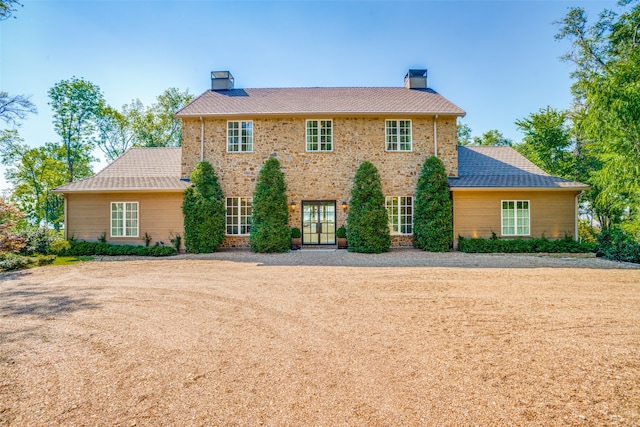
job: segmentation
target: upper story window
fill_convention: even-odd
[[[138,202],[111,202],[111,237],[138,237]]]
[[[412,141],[411,120],[386,120],[385,129],[386,151],[412,151]]]
[[[386,196],[386,206],[391,234],[413,234],[413,198],[410,196]]]
[[[332,128],[333,130],[332,120],[306,120],[306,151],[332,151],[333,147],[332,142]]]
[[[530,235],[530,216],[529,201],[523,201],[507,200],[502,202],[502,236],[526,236]]]
[[[253,152],[253,121],[227,121],[227,152]]]

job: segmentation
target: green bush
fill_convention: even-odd
[[[13,253],[5,253],[0,260],[0,269],[8,271],[9,270],[15,270],[25,268],[29,265],[30,261],[30,257],[20,255]]]
[[[91,256],[96,255],[119,256],[126,255],[149,256],[166,256],[175,255],[177,252],[175,248],[171,246],[164,246],[160,245],[152,246],[122,245],[118,245],[100,242],[69,241],[69,248],[60,250],[56,254],[60,256]]]
[[[347,231],[345,226],[343,225],[336,230],[336,237],[339,238],[346,238],[347,236]]]
[[[61,233],[55,230],[42,227],[29,226],[18,231],[17,234],[24,239],[25,245],[20,251],[20,255],[48,254],[51,250],[52,245],[59,245],[60,243],[65,241]]]
[[[208,162],[199,162],[190,177],[192,185],[185,190],[183,200],[182,210],[184,218],[184,242],[187,252],[194,253],[210,253],[215,251],[222,243],[225,237],[226,215],[224,196],[212,165]]]
[[[349,205],[349,210],[347,218],[347,239],[349,243],[348,250],[352,252],[371,253],[379,253],[389,251],[391,243],[387,212],[385,206],[385,200],[382,192],[380,179],[377,169],[372,163],[365,161],[359,167],[354,178]]]
[[[414,221],[413,232],[414,246],[420,249],[433,252],[443,252],[451,250],[453,243],[453,204],[449,193],[448,177],[444,165],[441,160],[433,156],[424,161],[417,185],[414,208]]]
[[[252,251],[262,253],[285,252],[290,251],[291,241],[291,232],[288,226],[289,216],[284,175],[281,171],[279,161],[274,157],[270,157],[265,163],[259,174],[253,198],[252,221],[249,240]]]
[[[469,253],[587,253],[595,251],[596,245],[592,243],[578,242],[569,236],[562,239],[555,240],[551,240],[544,238],[518,239],[505,239],[491,238],[487,239],[477,238],[465,238],[459,235],[458,248],[459,251]]]
[[[640,263],[640,244],[635,240],[631,234],[619,228],[605,229],[597,236],[598,242],[598,250],[597,254],[608,259],[627,262]]]
[[[292,228],[291,229],[291,237],[292,239],[296,239],[301,238],[301,231],[299,228],[295,227],[294,227]]]

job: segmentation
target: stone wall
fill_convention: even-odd
[[[288,190],[288,200],[296,202],[296,208],[290,212],[290,224],[301,228],[301,201],[306,200],[324,200],[337,202],[337,227],[346,223],[346,214],[340,206],[342,200],[349,201],[353,177],[362,161],[370,161],[379,169],[384,196],[405,196],[414,195],[419,172],[425,159],[434,154],[434,117],[398,117],[398,119],[412,119],[412,152],[385,152],[385,120],[390,117],[316,117],[333,120],[333,152],[306,152],[305,120],[310,117],[242,118],[253,121],[253,153],[227,153],[226,148],[226,133],[227,119],[204,118],[204,159],[212,164],[219,178],[226,197],[252,197],[260,168],[268,157],[277,157],[284,172]],[[456,117],[438,117],[437,124],[438,157],[443,161],[450,177],[457,175]],[[182,175],[188,177],[200,159],[201,141],[201,122],[196,119],[185,119],[183,124]],[[226,239],[225,246],[248,246],[248,239],[234,236]],[[412,240],[404,235],[393,239],[394,245],[407,245]]]

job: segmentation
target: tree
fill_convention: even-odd
[[[250,246],[253,251],[262,253],[285,252],[289,251],[291,244],[291,237],[288,225],[289,216],[284,175],[281,170],[279,161],[274,157],[270,157],[259,172],[257,184],[254,191],[252,213],[252,223],[250,233]]]
[[[28,213],[28,219],[37,224],[44,222],[50,224],[58,230],[64,219],[63,200],[60,196],[51,192],[54,188],[65,183],[66,168],[64,162],[60,159],[61,153],[60,147],[50,143],[40,147],[32,148],[23,143],[21,139],[17,138],[12,142],[2,146],[0,150],[0,162],[8,167],[5,174],[6,181],[13,184],[12,197],[17,203],[21,211]]]
[[[17,9],[17,6],[23,7],[23,4],[16,0],[0,0],[0,21],[2,21],[11,18],[13,14]]]
[[[596,184],[601,190],[597,197],[600,205],[612,204],[621,208],[623,213],[620,220],[640,234],[640,87],[638,83],[640,72],[640,5],[635,1],[624,1],[619,4],[624,7],[635,4],[621,13],[607,10],[603,11],[596,22],[590,25],[583,8],[572,8],[561,22],[557,39],[569,39],[572,49],[563,59],[576,65],[572,75],[575,80],[572,89],[575,106],[582,112],[574,120],[574,125],[579,128],[603,165],[600,169],[592,172],[590,184]]]
[[[23,218],[24,214],[14,205],[5,201],[4,199],[0,198],[0,254],[7,252],[18,253],[25,245],[24,239],[20,237],[14,232],[14,228],[19,220]]]
[[[58,82],[49,90],[50,104],[53,110],[53,117],[54,129],[61,139],[61,145],[64,149],[68,183],[91,175],[91,170],[88,166],[93,159],[91,152],[95,145],[93,137],[96,130],[96,119],[105,106],[103,95],[99,87],[88,81],[72,77],[71,79]]]
[[[9,95],[8,92],[0,91],[0,119],[10,125],[17,126],[21,120],[24,120],[28,114],[34,114],[38,112],[34,104],[30,101],[28,96],[22,95]]]
[[[472,130],[467,124],[457,123],[457,137],[458,145],[463,146],[470,145],[472,142],[471,134]]]
[[[538,166],[550,174],[574,180],[573,171],[575,159],[573,155],[573,142],[571,138],[571,125],[566,112],[548,107],[544,109],[540,109],[537,113],[532,113],[526,118],[518,120],[514,123],[524,134],[523,141],[515,146],[518,151]]]
[[[433,156],[424,161],[417,185],[414,209],[414,247],[433,252],[442,252],[451,250],[453,242],[453,207],[449,192],[448,177],[444,165],[441,160]]]
[[[182,122],[174,118],[173,116],[177,110],[183,107],[193,99],[193,95],[189,94],[188,91],[182,92],[175,88],[169,88],[157,97],[157,102],[148,108],[145,108],[139,100],[133,101],[128,108],[128,116],[131,122],[132,129],[134,136],[134,145],[144,147],[180,147],[182,139]]]
[[[352,187],[347,220],[347,230],[348,250],[353,252],[374,253],[388,252],[391,244],[388,215],[385,206],[385,200],[382,190],[380,178],[377,169],[371,162],[365,161],[359,167],[355,175]]]
[[[187,252],[194,253],[212,253],[222,244],[225,234],[225,211],[224,196],[212,165],[208,162],[199,162],[190,176],[192,186],[185,189],[182,208],[184,219],[184,241]]]
[[[96,124],[98,132],[97,146],[105,155],[108,161],[112,161],[126,152],[133,144],[133,132],[130,119],[125,105],[124,112],[120,112],[107,105],[98,114],[96,118]]]
[[[503,136],[502,133],[497,130],[489,130],[480,137],[474,137],[471,145],[480,146],[512,146],[513,142],[512,140]]]

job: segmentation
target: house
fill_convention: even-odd
[[[290,225],[301,228],[303,245],[335,245],[336,229],[346,223],[352,180],[362,161],[371,161],[379,171],[389,216],[393,246],[412,246],[413,200],[420,171],[425,159],[434,155],[442,159],[449,177],[454,206],[454,233],[465,237],[514,236],[545,236],[551,238],[577,235],[577,195],[587,186],[549,176],[511,148],[497,147],[457,147],[456,119],[466,114],[462,109],[427,86],[427,70],[408,70],[403,86],[382,88],[235,88],[233,76],[227,71],[211,73],[211,88],[175,114],[183,123],[182,149],[132,149],[94,177],[57,188],[65,196],[67,235],[90,240],[106,232],[108,241],[141,243],[143,233],[149,233],[154,240],[167,240],[170,233],[181,233],[181,195],[196,164],[204,159],[213,165],[225,195],[227,210],[225,247],[249,247],[252,196],[260,168],[268,157],[278,157],[286,180]]]

